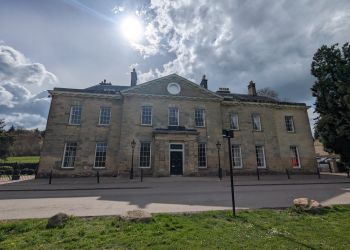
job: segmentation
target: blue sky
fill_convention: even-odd
[[[325,1],[302,0],[290,1],[277,0],[235,1],[230,0],[212,1],[181,1],[111,1],[46,0],[38,1],[1,0],[0,5],[0,117],[5,118],[8,123],[27,128],[45,128],[48,109],[50,100],[43,91],[57,87],[85,88],[106,79],[114,84],[125,85],[130,84],[130,69],[136,67],[141,82],[175,72],[198,83],[204,73],[208,76],[210,89],[214,91],[221,87],[228,87],[234,92],[245,93],[248,82],[252,80],[256,82],[258,88],[269,87],[277,91],[282,99],[313,104],[310,88],[314,80],[309,73],[313,54],[323,44],[344,43],[350,40],[350,1],[345,0]],[[141,36],[138,41],[126,37],[121,28],[121,24],[131,16],[142,24]],[[314,117],[310,109],[309,116]],[[131,25],[129,30],[136,28]]]

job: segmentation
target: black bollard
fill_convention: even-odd
[[[317,166],[317,172],[319,180],[321,177],[319,168]]]
[[[100,178],[99,171],[97,171],[97,183],[100,183]]]
[[[52,180],[53,171],[51,169],[49,177],[49,184],[51,184]]]
[[[141,168],[141,182],[143,182],[143,168]]]
[[[259,168],[257,168],[257,177],[259,181],[260,179],[260,175]]]
[[[290,179],[290,175],[288,169],[286,167],[286,170],[287,178]]]
[[[347,178],[350,178],[350,169],[348,167],[347,170]]]
[[[331,174],[332,172],[332,170],[330,162],[328,162],[329,170]]]

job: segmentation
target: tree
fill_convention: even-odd
[[[318,49],[314,55],[311,67],[311,74],[317,78],[311,90],[314,97],[316,97],[316,111],[319,115],[317,119],[315,128],[326,151],[335,153],[340,155],[342,161],[348,165],[350,162],[350,48],[349,43],[345,43],[340,49],[337,43],[329,47],[325,45]]]
[[[273,99],[275,100],[279,100],[279,96],[278,96],[277,92],[276,92],[273,90],[267,87],[265,88],[263,88],[257,91],[257,95],[260,96],[268,97]]]
[[[5,126],[5,121],[1,119],[0,120],[0,159],[6,160],[10,153],[10,146],[13,144],[14,140],[13,136],[6,132],[4,128]]]

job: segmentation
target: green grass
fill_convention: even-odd
[[[6,161],[5,161],[7,163],[12,163],[16,162],[21,163],[38,163],[40,158],[40,156],[21,156],[19,157],[8,157]],[[0,161],[1,162],[5,162],[1,161]]]
[[[155,215],[153,221],[148,223],[139,223],[125,222],[115,217],[78,218],[72,217],[64,228],[45,229],[47,219],[36,219],[12,221],[7,221],[0,223],[0,249],[349,249],[350,241],[350,206],[337,206],[322,215],[300,214],[287,210],[278,211],[272,210],[241,211],[236,218],[232,218],[230,211],[200,213],[185,215]]]

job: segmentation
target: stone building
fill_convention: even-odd
[[[303,172],[313,172],[315,167],[315,152],[307,112],[307,107],[304,103],[281,102],[270,98],[258,96],[253,81],[248,85],[248,94],[231,94],[228,88],[222,88],[215,92],[209,90],[205,75],[199,85],[177,75],[173,74],[138,85],[136,72],[132,71],[131,86],[117,86],[106,82],[84,89],[56,88],[50,92],[52,99],[38,173],[41,176],[47,175],[52,169],[55,175],[70,176],[84,176],[95,175],[97,170],[102,175],[128,175],[132,164],[132,142],[135,141],[133,168],[136,176],[142,167],[145,174],[156,176],[183,175],[218,175],[218,152],[217,143],[221,144],[220,152],[221,166],[226,174],[229,168],[228,140],[222,138],[222,129],[234,129],[234,137],[231,141],[232,162],[236,173],[244,173],[255,172],[257,168],[272,172],[284,172],[286,168],[293,168]]]

